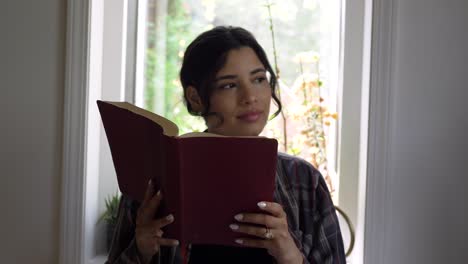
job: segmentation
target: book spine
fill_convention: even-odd
[[[178,240],[182,243],[183,239],[183,225],[184,221],[182,189],[180,162],[180,153],[178,140],[169,136],[167,143],[166,150],[166,171],[164,175],[167,183],[163,199],[167,202],[168,213],[174,214],[175,222],[168,226],[168,231],[167,235]]]
[[[184,171],[183,168],[184,163],[183,160],[182,145],[180,140],[176,140],[177,150],[177,162],[178,172],[177,176],[180,189],[179,188],[180,209],[179,207],[180,217],[180,223],[179,221],[180,227],[180,233],[181,237],[180,240],[182,247],[186,248],[187,244],[187,237],[185,233],[186,227],[185,211],[184,207],[185,203],[184,191],[185,191],[183,176]]]

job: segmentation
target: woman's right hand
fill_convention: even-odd
[[[152,257],[159,252],[161,246],[174,246],[178,245],[178,240],[162,238],[163,231],[160,229],[174,221],[173,215],[169,215],[163,218],[157,219],[153,219],[156,213],[162,199],[162,195],[159,190],[158,193],[154,194],[154,188],[150,180],[147,188],[144,199],[138,210],[136,218],[136,227],[135,232],[137,248],[140,255],[144,263],[149,263]]]

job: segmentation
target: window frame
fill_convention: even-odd
[[[366,194],[368,138],[368,119],[369,67],[371,43],[370,34],[372,19],[372,0],[356,1],[344,0],[342,11],[341,40],[340,76],[339,85],[341,92],[338,97],[338,104],[339,109],[337,165],[339,178],[339,197],[338,201],[339,207],[347,213],[355,229],[355,242],[353,252],[348,258],[349,263],[363,263],[366,202]]]
[[[91,205],[96,199],[92,186],[99,172],[99,165],[92,158],[96,151],[96,142],[100,142],[102,138],[100,133],[96,132],[101,127],[95,101],[102,96],[101,67],[102,61],[93,52],[93,48],[102,49],[102,38],[97,37],[102,29],[102,21],[92,21],[103,8],[102,2],[88,0],[76,1],[68,0],[68,13],[65,97],[64,111],[62,200],[60,226],[61,231],[59,257],[60,263],[91,263],[95,260],[93,244],[94,238],[92,223],[97,217],[96,206]],[[348,80],[354,80],[356,89],[359,88],[360,102],[351,109],[360,113],[358,125],[358,133],[354,132],[360,143],[353,153],[360,157],[355,173],[354,179],[359,181],[360,196],[353,198],[366,208],[366,215],[363,211],[356,215],[357,236],[362,240],[356,246],[356,250],[361,251],[360,256],[353,257],[352,263],[379,263],[383,255],[378,249],[385,243],[375,228],[385,220],[385,215],[389,212],[381,212],[380,208],[384,207],[388,192],[385,184],[388,144],[377,141],[377,136],[385,135],[386,121],[389,117],[385,110],[389,103],[389,86],[392,46],[390,41],[395,20],[392,12],[395,1],[371,0],[346,0],[346,6],[352,8],[344,9],[345,24],[348,28],[353,22],[357,31],[349,30],[345,32],[342,62],[343,77],[342,82],[348,84]],[[340,125],[346,125],[348,108],[344,106],[341,110],[342,114]],[[348,71],[350,65],[362,65],[356,76]],[[346,33],[354,35],[354,46],[349,46]],[[345,147],[341,147],[339,151],[341,157],[347,152]],[[358,51],[358,55],[346,57],[354,51]],[[344,176],[340,176],[340,183],[346,183]],[[342,163],[339,167],[341,172],[345,168]],[[347,198],[340,196],[340,203]],[[356,17],[365,19],[355,22]],[[340,142],[346,139],[341,135]],[[98,28],[93,32],[97,22]],[[339,164],[344,161],[340,157]]]

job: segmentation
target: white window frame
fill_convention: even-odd
[[[340,74],[339,87],[342,87],[338,96],[339,117],[338,128],[338,147],[337,164],[339,179],[339,207],[345,211],[350,219],[355,229],[355,242],[352,253],[346,260],[350,263],[363,263],[365,221],[364,214],[366,207],[365,200],[367,152],[368,106],[368,86],[370,38],[370,33],[372,14],[372,0],[366,0],[356,1],[344,0],[342,8],[341,43]],[[343,237],[348,235],[347,226],[342,226]]]
[[[360,157],[358,162],[346,169],[346,159],[342,158],[338,160],[341,175],[340,205],[347,211],[356,210],[353,217],[356,225],[357,237],[356,252],[360,252],[351,258],[351,263],[379,263],[383,261],[384,235],[387,230],[375,230],[379,226],[385,226],[387,212],[382,208],[387,208],[388,188],[386,184],[388,142],[380,140],[386,138],[386,125],[390,115],[386,111],[389,104],[392,50],[391,39],[395,21],[393,14],[394,0],[347,0],[345,22],[347,30],[344,34],[344,47],[342,61],[342,82],[347,85],[342,97],[348,100],[352,91],[359,95],[354,103],[344,103],[341,112],[342,136],[339,140],[342,145],[339,151],[341,157]],[[97,218],[97,188],[96,177],[99,173],[99,166],[96,157],[101,136],[99,115],[95,106],[95,100],[101,97],[102,56],[93,53],[93,49],[102,50],[102,21],[92,21],[92,17],[102,11],[102,1],[80,0],[82,1],[68,0],[68,12],[66,70],[64,117],[64,134],[60,248],[59,257],[60,263],[92,263],[96,261],[94,250],[94,222]],[[360,182],[356,187],[357,192],[348,197],[343,190],[345,184],[354,184],[350,181]],[[138,98],[124,92],[124,98],[138,103]],[[354,143],[346,144],[348,134]],[[346,202],[355,199],[354,208]],[[366,207],[366,214],[355,209]],[[134,79],[124,86],[129,86],[139,80]],[[354,120],[357,126],[347,125]],[[363,66],[356,70],[355,65]],[[349,133],[344,129],[353,129]]]

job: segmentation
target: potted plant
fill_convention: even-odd
[[[98,221],[98,223],[104,221],[106,225],[106,242],[107,250],[109,251],[111,244],[113,235],[117,222],[118,212],[120,199],[121,195],[118,191],[116,193],[108,196],[105,200],[105,210],[101,216]]]

